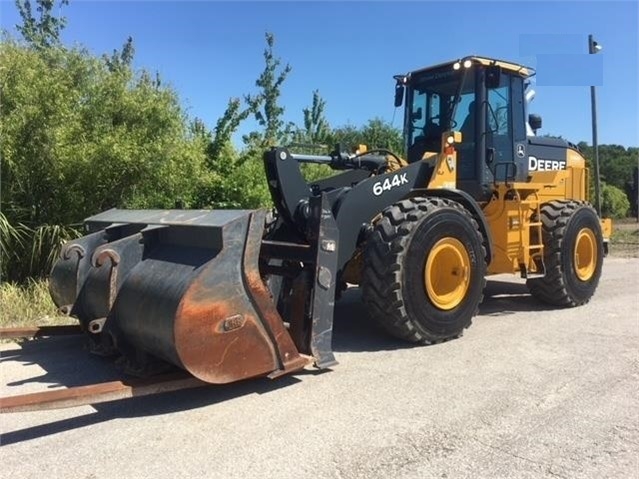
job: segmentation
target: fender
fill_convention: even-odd
[[[481,233],[485,239],[486,255],[486,261],[488,265],[492,261],[493,249],[493,245],[491,232],[482,210],[475,199],[471,195],[464,191],[455,189],[414,189],[406,198],[422,196],[440,197],[453,200],[463,205],[473,216],[477,220]]]

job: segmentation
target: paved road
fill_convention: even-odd
[[[639,307],[638,298],[639,259],[607,258],[600,288],[591,303],[578,309],[550,311],[533,301],[519,282],[503,275],[488,283],[490,293],[472,327],[458,340],[430,347],[405,347],[369,327],[354,289],[339,303],[334,345],[340,365],[323,375],[309,372],[275,381],[259,380],[231,386],[204,388],[157,397],[53,411],[0,415],[0,469],[4,478],[20,478],[257,478],[628,478],[639,477]],[[2,344],[2,395],[111,379],[116,371],[108,362],[86,356],[76,338],[56,338],[23,345]]]

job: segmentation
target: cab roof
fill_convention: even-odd
[[[472,62],[487,66],[497,65],[505,70],[519,75],[524,78],[527,78],[536,74],[533,68],[507,61],[487,57],[475,56],[473,55],[430,66],[413,71],[409,74],[413,74],[441,68],[448,66],[451,68],[457,63],[462,64],[468,60]]]

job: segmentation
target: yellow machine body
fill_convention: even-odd
[[[543,274],[542,261],[544,249],[540,218],[540,205],[555,200],[589,200],[588,190],[589,172],[584,157],[572,150],[567,150],[564,169],[553,169],[559,167],[548,160],[546,171],[534,171],[530,173],[530,182],[495,183],[494,194],[488,202],[479,202],[492,234],[493,257],[488,267],[487,274],[516,273],[524,273],[524,276]],[[427,186],[428,189],[456,189],[457,155],[455,145],[464,141],[460,132],[451,131],[442,134],[441,153],[426,152],[421,161],[431,162],[435,166],[434,173]],[[612,222],[610,218],[602,218],[601,223],[604,241],[608,243],[612,230]]]

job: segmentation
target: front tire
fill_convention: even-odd
[[[543,205],[541,209],[542,230],[544,249],[544,262],[547,270],[544,277],[527,280],[527,285],[532,295],[541,301],[555,306],[572,307],[587,303],[593,295],[599,283],[604,258],[603,238],[600,221],[594,208],[584,201],[554,201]]]
[[[386,209],[368,237],[364,251],[364,267],[362,277],[363,299],[371,317],[391,335],[414,343],[435,343],[460,336],[465,328],[469,327],[483,297],[486,268],[486,254],[478,224],[469,212],[457,202],[441,198],[412,198],[400,202]]]

